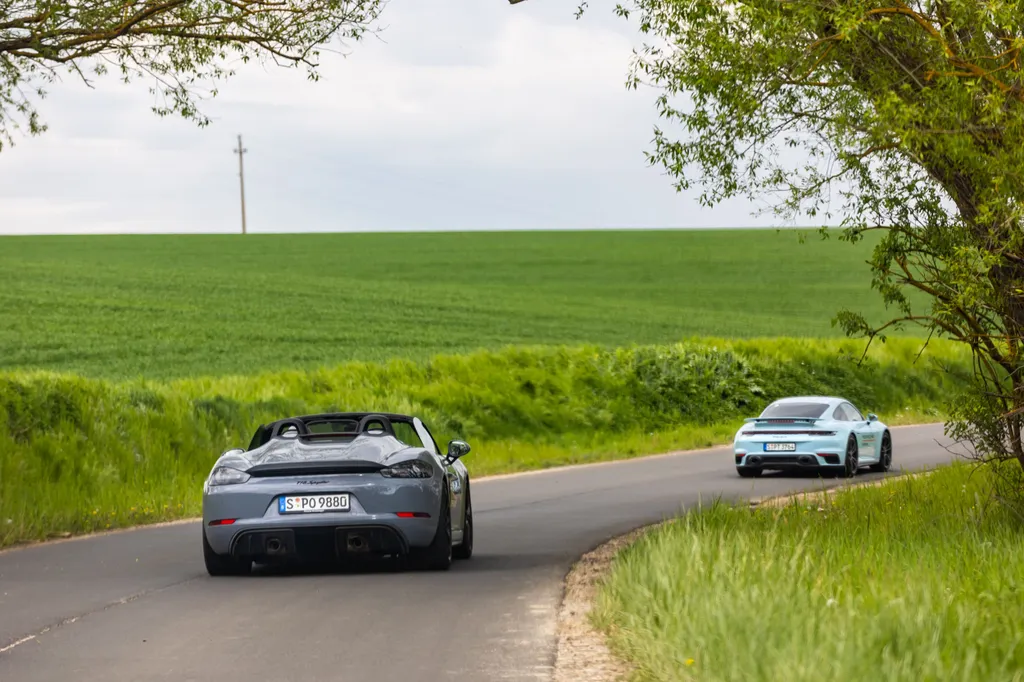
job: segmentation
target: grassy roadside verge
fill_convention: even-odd
[[[607,350],[596,347],[513,347],[502,351],[437,357],[428,362],[353,363],[331,369],[279,373],[248,377],[197,378],[162,384],[147,382],[112,383],[68,375],[29,373],[0,375],[0,547],[68,532],[78,533],[192,516],[199,512],[201,484],[217,455],[226,448],[247,443],[256,424],[289,414],[356,409],[407,411],[423,415],[441,443],[457,436],[468,439],[475,449],[467,462],[477,476],[633,456],[727,442],[742,418],[759,411],[767,401],[782,395],[829,392],[843,394],[894,424],[941,419],[944,403],[956,389],[956,379],[936,369],[936,362],[967,368],[966,357],[951,345],[933,343],[921,361],[914,361],[921,342],[903,339],[875,347],[864,364],[856,364],[863,347],[860,342],[773,339],[748,341],[694,340],[681,344]]]
[[[991,499],[992,475],[955,464],[926,477],[898,479],[883,486],[858,488],[821,499],[753,510],[716,504],[652,531],[620,554],[597,598],[594,622],[609,635],[611,648],[634,666],[634,680],[758,681],[865,680],[941,680],[980,681],[1020,680],[1024,667],[1024,629],[1018,616],[1024,611],[1024,537],[1017,512]]]

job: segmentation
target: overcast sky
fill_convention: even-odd
[[[593,0],[581,21],[574,18],[575,0],[534,0],[510,7],[505,0],[392,0],[382,16],[383,35],[355,45],[350,56],[323,54],[323,79],[309,83],[302,71],[253,66],[221,86],[219,97],[203,105],[214,120],[208,128],[151,114],[147,83],[125,86],[110,78],[93,91],[71,80],[52,86],[40,109],[51,130],[39,137],[22,137],[0,153],[0,233],[134,232],[232,232],[240,230],[236,135],[244,135],[248,227],[250,232],[377,230],[603,228],[626,227],[731,227],[775,224],[767,217],[755,218],[750,205],[740,201],[714,210],[701,209],[692,196],[677,194],[660,169],[645,165],[655,120],[654,91],[625,89],[632,48],[642,41],[635,24],[612,15],[612,1]]]

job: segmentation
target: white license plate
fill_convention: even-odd
[[[311,513],[349,510],[349,494],[325,494],[323,495],[310,495],[284,496],[279,498],[279,513],[283,514],[296,513]]]
[[[771,452],[776,451],[795,451],[796,447],[796,443],[780,443],[774,442],[772,443],[765,443],[765,451]]]

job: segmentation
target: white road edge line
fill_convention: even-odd
[[[555,474],[569,470],[579,470],[616,465],[621,466],[631,462],[657,460],[665,458],[705,454],[714,450],[730,447],[729,442],[704,448],[674,451],[663,453],[577,464],[562,465],[554,467],[502,474],[497,474],[471,478],[474,485],[506,479],[549,474]],[[52,545],[148,529],[189,524],[200,521],[202,517],[189,518],[127,527],[63,538],[54,538],[0,549],[0,556],[34,547]],[[942,421],[891,426],[890,430],[922,428],[944,425]]]
[[[623,466],[633,462],[644,461],[649,461],[667,458],[705,454],[713,451],[731,447],[731,443],[728,442],[697,449],[681,450],[655,454],[576,464],[563,465],[554,467],[502,474],[474,477],[471,481],[478,483],[537,475],[558,473],[568,470],[579,470],[611,466]],[[921,428],[944,425],[944,422],[927,422],[927,423],[899,425],[888,427],[892,430]]]
[[[33,634],[24,637],[0,649],[0,654],[6,652],[58,628],[73,624],[84,618],[94,614],[101,613],[110,609],[133,602],[143,597],[165,591],[193,581],[196,577],[190,577],[176,583],[143,591],[117,599],[91,611],[68,617],[58,622],[44,627]]]
[[[35,639],[38,635],[34,634],[22,638],[0,649],[0,655],[7,652],[22,644],[23,644]]]

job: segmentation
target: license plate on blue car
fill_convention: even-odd
[[[789,451],[796,451],[796,443],[776,442],[764,443],[764,450],[768,452]]]
[[[340,511],[349,511],[349,494],[326,494],[324,495],[307,495],[283,496],[279,498],[279,513],[283,514],[296,513],[310,513]]]

